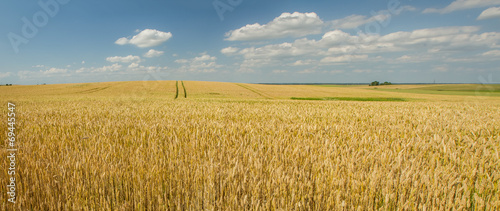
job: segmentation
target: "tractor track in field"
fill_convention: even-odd
[[[272,99],[274,98],[262,92],[256,90],[248,86],[241,84],[235,84],[237,85],[254,93],[258,95],[267,99]]]
[[[177,99],[178,98],[179,90],[178,86],[178,82],[177,80],[175,85],[176,87],[176,94],[174,99]]]
[[[176,94],[174,99],[177,99],[179,96],[179,84],[178,82],[180,81],[176,81]],[[187,92],[184,84],[182,80],[181,83],[184,93],[184,98],[187,98]]]
[[[181,82],[184,92],[184,97],[187,98],[187,92],[184,84],[182,80]]]

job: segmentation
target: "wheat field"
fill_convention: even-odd
[[[7,202],[5,185],[0,197],[2,210],[500,210],[500,96],[444,95],[376,90],[367,86],[348,86],[266,85],[186,81],[151,81],[147,82],[121,82],[0,87],[1,104],[0,139],[7,140],[7,102],[15,102],[17,115],[17,200],[15,204]],[[397,98],[405,101],[360,101],[361,97],[382,99]],[[3,167],[8,166],[7,152],[3,147],[1,152]],[[291,98],[329,98],[342,100],[292,100]],[[1,181],[6,184],[10,177],[4,169],[0,174]]]

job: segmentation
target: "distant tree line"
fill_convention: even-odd
[[[5,84],[5,86],[12,86],[12,84]],[[4,86],[2,85],[0,85],[0,86]]]
[[[386,85],[392,85],[392,83],[391,82],[387,82],[387,81],[383,83],[381,83],[378,81],[374,81],[370,83],[369,86],[373,86]]]

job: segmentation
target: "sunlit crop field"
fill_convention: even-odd
[[[363,86],[318,86],[264,85],[183,81],[159,81],[155,82],[126,82],[0,87],[1,106],[0,139],[7,140],[7,102],[16,103],[17,157],[17,204],[7,203],[6,185],[9,177],[6,170],[0,171],[2,184],[1,210],[282,210],[442,210],[447,209],[500,210],[500,98],[496,87],[480,87],[469,92],[454,89],[452,94],[408,92],[403,85],[393,90]],[[7,152],[2,146],[1,159],[3,167],[8,167]]]

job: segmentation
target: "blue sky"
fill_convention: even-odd
[[[466,0],[444,1],[380,0],[326,1],[270,0],[144,0],[140,1],[112,0],[103,1],[51,0],[26,1],[6,0],[0,3],[0,58],[0,84],[39,84],[142,80],[194,80],[263,83],[277,82],[338,83],[367,83],[375,80],[399,83],[427,83],[435,81],[445,83],[500,83],[500,4],[500,0]]]

